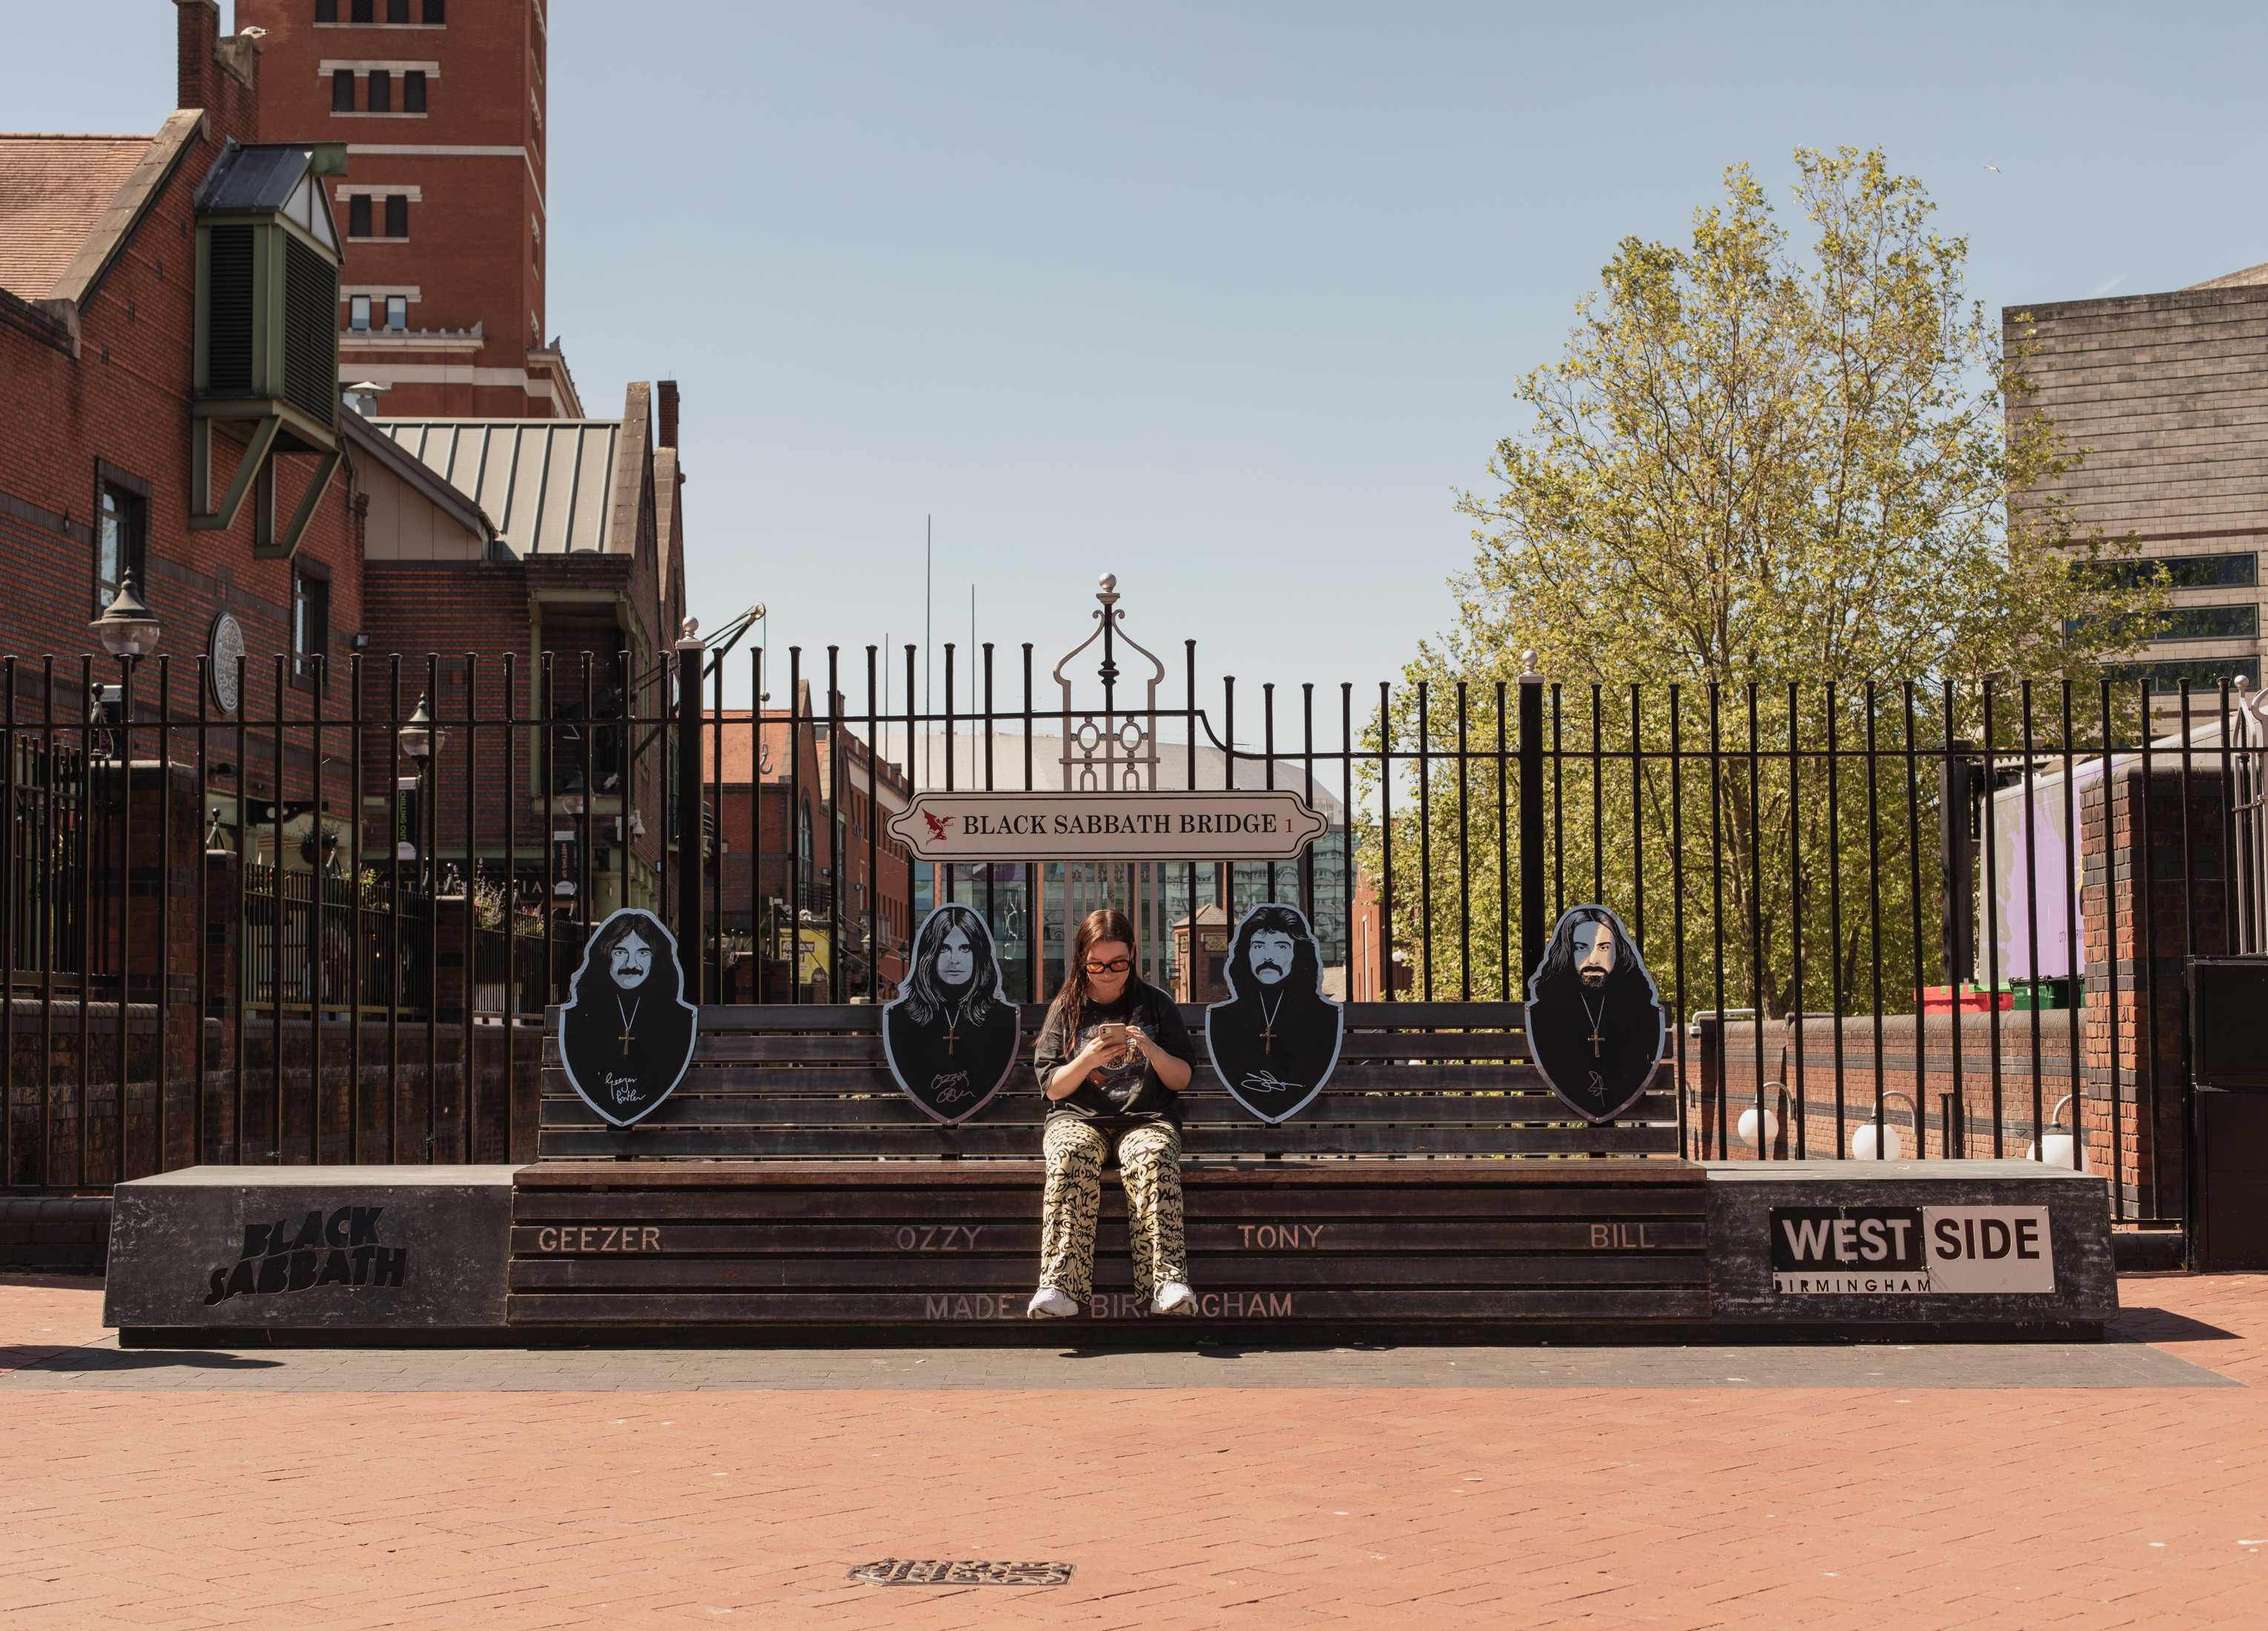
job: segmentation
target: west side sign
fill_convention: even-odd
[[[1769,1211],[1773,1289],[1780,1293],[2054,1293],[2056,1280],[2049,1212],[2044,1206],[1857,1206],[1776,1208]]]
[[[1278,790],[1102,792],[929,791],[917,795],[908,810],[889,819],[886,829],[921,860],[975,863],[1034,859],[1291,861],[1328,830],[1328,821],[1292,790]]]

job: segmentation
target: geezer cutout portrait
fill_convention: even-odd
[[[1300,1111],[1322,1090],[1335,1066],[1342,1039],[1343,1010],[1322,995],[1320,950],[1301,911],[1281,903],[1253,906],[1237,928],[1225,972],[1233,996],[1207,1009],[1206,1038],[1216,1071],[1230,1094],[1261,1120],[1278,1124]]]
[[[683,998],[683,978],[674,936],[650,911],[626,907],[615,912],[594,931],[573,978],[561,1018],[561,1062],[576,1091],[601,1116],[616,1126],[630,1126],[655,1109],[682,1079],[693,1055],[698,1010]]]
[[[1526,1022],[1534,1061],[1547,1083],[1565,1103],[1593,1123],[1611,1120],[1629,1108],[1645,1090],[1661,1056],[1668,1033],[1668,1021],[1650,974],[1616,915],[1603,905],[1572,907],[1561,917],[1530,985]]]
[[[900,995],[883,1009],[882,1032],[888,1066],[902,1090],[931,1117],[950,1126],[971,1117],[995,1096],[1016,1062],[1020,1039],[1019,1009],[1004,993],[992,938],[982,915],[968,905],[947,903],[930,912],[916,938],[912,971]]]

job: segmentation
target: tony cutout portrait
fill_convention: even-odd
[[[1531,978],[1527,1014],[1528,1037],[1535,1064],[1562,1101],[1594,1124],[1623,1114],[1645,1091],[1661,1056],[1668,1033],[1668,1018],[1650,974],[1616,915],[1603,905],[1572,907],[1559,920],[1539,966]]]
[[[612,1124],[626,1127],[651,1113],[674,1091],[690,1065],[698,1012],[683,996],[681,971],[673,935],[652,913],[626,907],[611,915],[594,932],[573,978],[561,1018],[562,1063],[571,1082],[585,1102]]]
[[[1278,903],[1252,907],[1237,928],[1225,972],[1233,996],[1207,1010],[1206,1037],[1216,1070],[1231,1096],[1265,1122],[1278,1123],[1299,1112],[1322,1090],[1335,1066],[1341,1043],[1343,1011],[1322,994],[1320,952],[1307,922],[1297,908]]]
[[[912,972],[899,996],[883,1008],[882,1028],[886,1055],[894,1076],[903,1091],[934,1120],[951,1126],[972,1116],[994,1097],[1016,1062],[1020,1036],[1019,1010],[1003,991],[993,942],[983,915],[967,905],[948,903],[936,907],[924,920],[915,943]]]

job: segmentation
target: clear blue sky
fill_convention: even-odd
[[[773,650],[920,638],[924,515],[936,515],[938,639],[968,640],[969,584],[979,584],[978,638],[1036,643],[1040,672],[1079,637],[1097,571],[1119,573],[1133,632],[1168,655],[1178,702],[1181,640],[1197,639],[1202,676],[1375,687],[1452,614],[1446,580],[1472,552],[1452,491],[1482,483],[1494,439],[1518,429],[1513,378],[1557,352],[1578,301],[1622,236],[1677,237],[1738,160],[1784,190],[1793,146],[1881,143],[1938,199],[1941,229],[1970,238],[1972,291],[1990,306],[2168,289],[2268,260],[2258,85],[2268,13],[2237,5],[1557,6],[1400,4],[599,4],[556,0],[552,11],[550,316],[593,411],[615,412],[624,380],[674,375],[682,384],[692,597],[711,623],[758,598],[770,604]],[[163,0],[76,0],[70,15],[13,0],[2,128],[151,130],[173,103],[173,7]]]

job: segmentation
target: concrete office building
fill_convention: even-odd
[[[2196,693],[2213,693],[2223,678],[2259,685],[2261,665],[2259,548],[2268,534],[2268,263],[2170,292],[2004,308],[2004,344],[2024,350],[2039,393],[2010,413],[2046,412],[2087,459],[2049,489],[2070,503],[2080,528],[2139,536],[2146,560],[2164,563],[2171,576],[2173,608],[2143,661],[2119,665],[2114,676],[2129,682],[2147,677],[2159,708],[2174,707],[2182,680]]]

